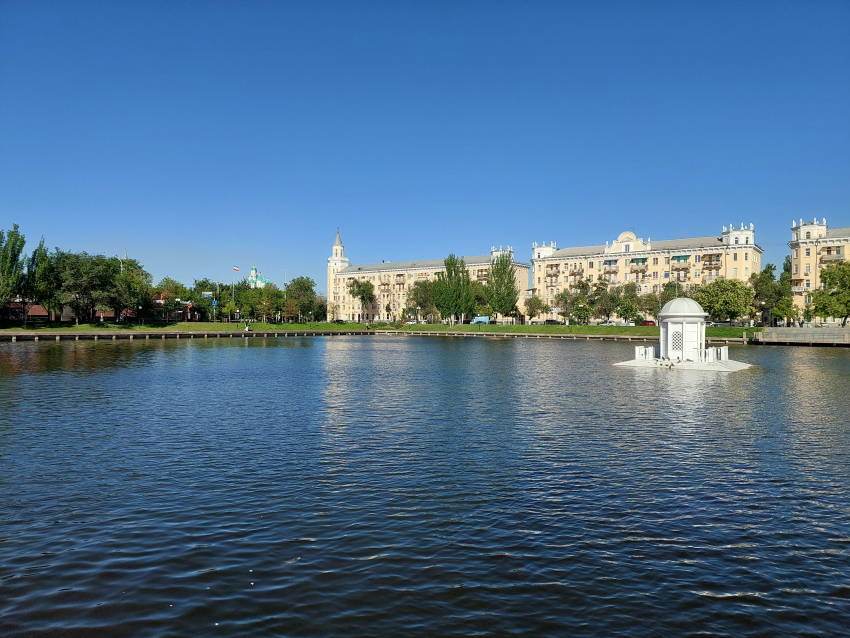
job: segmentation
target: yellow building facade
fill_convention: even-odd
[[[557,249],[555,242],[532,245],[532,276],[531,291],[553,307],[555,295],[564,290],[572,290],[581,279],[592,285],[601,280],[618,285],[635,282],[639,294],[659,292],[665,283],[674,282],[682,284],[686,290],[709,283],[719,278],[736,279],[746,282],[752,273],[760,271],[763,251],[755,242],[753,224],[746,226],[742,223],[740,227],[724,226],[720,235],[680,239],[654,241],[637,237],[632,231],[623,232],[614,240],[603,245]]]
[[[332,250],[332,255],[328,260],[328,317],[352,321],[390,321],[402,318],[402,311],[407,303],[407,294],[416,281],[433,281],[437,279],[437,274],[444,271],[444,259],[436,259],[400,262],[383,262],[379,264],[352,265],[344,253],[344,247],[338,231]],[[479,281],[486,285],[492,261],[503,254],[510,254],[513,260],[513,251],[511,247],[505,249],[493,247],[488,255],[463,257],[471,279]],[[374,285],[376,301],[369,308],[363,309],[360,302],[348,293],[351,280],[369,281]],[[520,293],[518,304],[519,310],[523,312],[523,301],[528,285],[530,264],[514,261],[516,280]],[[385,310],[389,303],[390,311]]]
[[[850,227],[830,229],[824,219],[820,222],[816,219],[810,222],[801,221],[792,223],[792,239],[788,245],[791,250],[792,292],[795,305],[802,313],[811,300],[812,291],[822,287],[821,272],[826,266],[850,260]]]

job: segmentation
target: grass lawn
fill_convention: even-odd
[[[444,324],[419,324],[401,326],[401,330],[413,332],[420,331],[447,331],[505,333],[540,334],[616,335],[624,335],[658,337],[660,333],[660,328],[656,326],[591,326],[539,325],[457,325],[453,328]],[[762,330],[761,328],[706,327],[706,336],[716,338],[740,338],[745,330],[750,338],[754,332]],[[393,329],[389,324],[385,327],[377,325],[377,329]]]
[[[554,325],[457,325],[453,327],[443,324],[428,324],[406,325],[377,323],[369,327],[379,330],[402,330],[407,332],[432,331],[484,332],[495,333],[603,335],[627,335],[653,337],[659,337],[659,328],[647,326],[576,326]],[[16,321],[13,325],[0,327],[3,332],[140,332],[160,331],[169,332],[235,332],[244,330],[244,323],[181,322],[168,324],[121,324],[105,321],[77,325],[67,322],[29,324],[25,331]],[[351,331],[366,329],[363,323],[336,324],[315,322],[278,324],[249,323],[251,332]],[[762,328],[707,327],[706,331],[706,337],[723,338],[740,338],[745,330],[750,337]]]
[[[153,331],[176,332],[235,332],[244,330],[244,323],[181,322],[168,324],[157,323],[153,324],[142,323],[142,325],[127,323],[117,324],[113,322],[104,321],[77,325],[71,322],[61,322],[29,324],[25,330],[17,321],[13,325],[0,327],[3,332],[148,332]],[[315,330],[337,330],[341,331],[362,330],[366,327],[361,323],[338,324],[311,322],[307,323],[277,324],[255,322],[249,324],[251,332],[285,332]]]

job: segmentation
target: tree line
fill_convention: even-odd
[[[208,278],[195,280],[190,287],[168,276],[155,284],[151,275],[137,260],[46,248],[43,238],[30,254],[25,251],[26,240],[16,224],[8,232],[0,230],[0,312],[5,311],[6,319],[12,319],[12,302],[18,303],[20,319],[26,324],[30,309],[37,304],[55,316],[70,308],[77,322],[92,322],[102,318],[104,312],[112,312],[116,322],[127,318],[169,320],[179,311],[184,311],[184,318],[188,318],[188,308],[201,320],[224,317],[268,321],[325,320],[327,307],[324,299],[317,294],[315,282],[310,277],[295,277],[282,288],[270,283],[263,288],[250,288],[247,278],[225,287]],[[214,312],[213,298],[204,293],[212,293],[219,302]]]
[[[516,271],[511,254],[506,253],[499,256],[491,262],[487,276],[486,285],[477,279],[472,279],[463,258],[450,254],[444,261],[444,270],[433,280],[417,280],[407,292],[406,303],[402,311],[403,318],[438,317],[449,320],[453,325],[456,320],[463,321],[465,317],[498,315],[517,318],[520,289],[516,281]],[[377,300],[373,283],[353,278],[348,285],[349,294],[360,302],[363,312]],[[392,308],[388,302],[384,309],[389,315]],[[338,312],[337,308],[331,307],[331,315]]]
[[[613,314],[628,321],[655,316],[666,303],[678,297],[692,297],[714,320],[731,320],[747,316],[769,325],[774,318],[789,321],[811,320],[813,316],[841,318],[845,325],[850,311],[850,263],[846,262],[828,266],[820,272],[824,288],[812,291],[810,303],[802,310],[794,304],[791,283],[791,257],[786,257],[782,271],[777,278],[776,265],[768,264],[758,273],[753,273],[747,283],[731,279],[718,279],[708,284],[686,290],[681,283],[672,281],[664,284],[658,293],[638,294],[635,282],[618,285],[602,280],[594,283],[579,281],[572,289],[563,291],[554,296],[552,307],[539,297],[534,296],[526,300],[526,313],[531,318],[550,313],[554,308],[564,318],[584,322],[592,318],[609,320]]]

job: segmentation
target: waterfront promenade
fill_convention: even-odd
[[[152,331],[148,332],[112,331],[95,332],[91,331],[69,332],[0,332],[0,342],[102,341],[135,340],[256,338],[357,336],[416,336],[462,338],[513,338],[593,341],[658,342],[658,335],[619,334],[551,333],[511,332],[482,332],[451,330],[378,330],[356,329],[334,330],[296,330],[230,331]],[[707,338],[707,342],[717,344],[748,343],[750,339],[743,337],[721,337]]]
[[[376,329],[354,324],[332,328],[300,327],[296,324],[272,326],[247,332],[241,330],[193,329],[191,324],[184,329],[171,328],[167,330],[78,330],[0,331],[0,342],[110,341],[184,339],[206,339],[310,337],[359,336],[417,336],[459,338],[503,338],[546,339],[580,341],[658,342],[658,334],[625,329],[619,332],[553,332],[546,330],[549,326],[541,326],[541,331],[531,331],[537,326],[499,326],[502,330],[474,330],[467,326],[416,326],[412,328],[396,329],[380,327]],[[725,329],[719,334],[707,334],[706,343],[712,345],[749,344],[760,345],[850,346],[850,328],[773,328],[758,332]]]

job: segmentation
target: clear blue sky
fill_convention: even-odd
[[[768,261],[782,262],[792,218],[826,217],[831,226],[850,226],[850,2],[250,2],[26,2],[0,2],[0,229],[17,222],[33,243],[42,234],[52,247],[136,256],[158,279],[168,274],[187,282],[206,276],[229,281],[233,264],[246,273],[254,261],[272,281],[308,274],[325,290],[326,262],[337,226],[354,263],[484,253],[494,244],[511,245],[528,261],[533,241],[557,241],[559,246],[601,244],[627,229],[657,239],[718,234],[724,224],[754,223]]]

